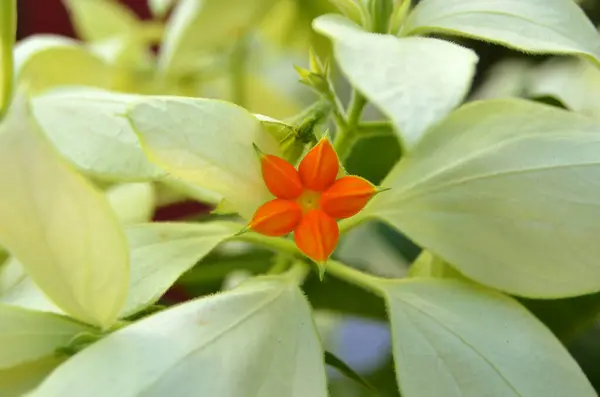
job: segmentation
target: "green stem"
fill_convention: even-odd
[[[334,118],[338,131],[346,128],[346,121],[344,109],[342,104],[335,92],[336,92],[332,82],[328,78],[328,83],[329,89],[326,95],[326,99],[333,105],[333,114]]]
[[[246,85],[247,47],[247,37],[240,37],[236,44],[230,57],[231,92],[232,102],[233,102],[240,106],[245,106],[247,100]]]
[[[356,129],[357,125],[358,125],[362,115],[363,110],[367,103],[367,99],[358,91],[354,89],[352,98],[349,106],[348,117],[348,126],[353,129]]]
[[[335,260],[329,260],[326,265],[327,273],[340,279],[381,296],[384,294],[382,289],[380,286],[384,280],[384,279],[362,272]]]
[[[304,262],[300,261],[296,261],[293,265],[287,272],[283,274],[283,276],[294,283],[294,284],[299,285],[303,284],[310,271],[310,268]]]
[[[368,274],[352,268],[340,262],[333,260],[328,260],[325,265],[327,273],[333,276],[379,295],[383,295],[382,285],[387,281],[382,278],[374,276]],[[299,254],[300,252],[292,241],[286,239],[269,237],[249,232],[236,237],[241,240],[254,243],[285,252],[293,254]],[[290,272],[299,265],[295,264]]]
[[[372,19],[371,31],[375,33],[387,33],[389,29],[390,17],[394,8],[392,0],[370,0],[370,12]]]
[[[344,161],[346,157],[350,154],[352,147],[356,140],[356,136],[358,131],[358,127],[365,105],[366,107],[367,102],[366,98],[359,92],[355,89],[353,92],[352,98],[349,107],[347,120],[344,127],[338,130],[334,144],[340,160]]]
[[[0,7],[0,58],[1,62],[0,69],[0,86],[3,86],[0,96],[0,119],[2,119],[9,107],[13,93],[14,70],[14,61],[13,50],[16,34],[16,25],[17,11],[16,0],[5,0]]]
[[[390,20],[390,33],[393,35],[399,35],[406,19],[409,14],[412,7],[412,0],[402,0],[397,2]]]
[[[300,252],[293,242],[290,240],[278,237],[270,237],[262,235],[257,233],[251,232],[247,232],[235,237],[236,239],[247,242],[256,244],[277,250],[278,251],[286,252],[292,254],[300,254]]]
[[[291,259],[289,255],[285,253],[280,253],[275,256],[273,266],[266,273],[270,275],[275,275],[280,274],[287,270],[290,264]]]

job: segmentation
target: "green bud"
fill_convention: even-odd
[[[329,85],[325,74],[317,73],[311,71],[294,65],[295,70],[296,70],[300,77],[300,82],[312,88],[320,94],[324,94],[328,93],[329,89]]]
[[[363,2],[360,0],[329,0],[341,13],[359,25],[364,27],[368,21],[368,13],[364,6]]]
[[[408,15],[412,5],[412,0],[395,0],[394,9],[390,21],[389,33],[396,35],[400,30],[405,20]]]
[[[311,46],[309,49],[309,60],[310,70],[311,72],[324,75],[325,73],[324,67],[315,51]]]
[[[369,11],[371,18],[371,31],[378,33],[386,33],[389,31],[390,19],[393,9],[393,0],[369,0]]]

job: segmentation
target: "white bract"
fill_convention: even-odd
[[[64,314],[55,304],[50,301],[33,281],[25,272],[21,264],[13,257],[9,257],[4,264],[0,265],[0,302],[9,305],[17,306],[33,310],[51,312]]]
[[[141,24],[134,13],[126,6],[114,0],[65,0],[64,2],[69,12],[78,36],[84,40],[89,41],[97,41],[117,36],[130,35],[135,34],[141,28]]]
[[[113,81],[113,72],[105,62],[80,43],[69,38],[52,35],[35,35],[19,42],[15,47],[14,53],[15,63],[15,79],[20,83],[26,83],[30,92],[40,92],[49,88],[61,85],[84,85],[105,88],[110,87]]]
[[[0,371],[0,389],[3,397],[23,397],[27,395],[26,393],[38,386],[46,377],[50,373],[65,360],[64,358],[50,357],[45,358]]]
[[[236,223],[216,222],[191,224],[179,223],[161,223],[134,224],[125,229],[131,252],[131,281],[128,297],[121,316],[126,317],[156,302],[181,275],[190,269],[220,243],[239,231],[242,226]]]
[[[166,74],[194,71],[198,61],[198,54],[207,54],[218,49],[223,49],[239,40],[250,26],[262,18],[276,1],[273,0],[180,0],[175,8],[166,28],[159,57],[159,68]]]
[[[272,198],[265,186],[261,173],[260,161],[252,146],[253,142],[266,153],[278,155],[280,151],[277,141],[263,129],[259,121],[251,114],[236,105],[216,100],[169,97],[155,97],[134,102],[128,113],[131,124],[139,136],[145,151],[152,161],[160,166],[171,175],[193,185],[216,192],[229,202],[243,217],[250,217],[258,206]]]
[[[600,63],[600,36],[590,21],[573,0],[422,0],[410,14],[400,33],[402,35],[422,35],[434,33],[463,36],[493,42],[527,52],[581,55]]]
[[[355,87],[384,112],[393,122],[404,146],[410,150],[419,142],[428,127],[440,120],[459,105],[468,91],[478,58],[473,51],[449,42],[428,38],[398,38],[394,36],[369,33],[364,31],[350,21],[340,16],[326,15],[316,19],[313,25],[315,29],[333,40],[336,59],[344,73]]]
[[[170,395],[181,397],[211,396],[234,397],[249,395],[260,397],[327,397],[327,392],[323,354],[306,299],[296,285],[285,280],[276,278],[265,278],[244,283],[234,290],[186,303],[139,321],[104,338],[73,357],[50,375],[29,397],[142,397],[156,397]]]
[[[166,173],[147,160],[141,148],[138,138],[132,129],[125,115],[128,105],[141,97],[135,95],[119,94],[97,89],[76,88],[72,89],[58,89],[32,99],[32,112],[38,124],[59,152],[82,172],[108,181],[145,181],[159,178]]]
[[[119,222],[104,196],[93,185],[71,169],[57,156],[32,120],[26,98],[21,94],[14,103],[0,126],[0,184],[3,188],[0,204],[0,243],[15,256],[38,286],[65,312],[83,321],[103,327],[109,327],[114,322],[125,301],[129,279],[129,265],[126,241]]]
[[[91,330],[90,328],[65,317],[56,314],[40,312],[7,305],[0,303],[0,369],[6,369],[47,357],[55,354],[56,349],[67,346],[71,338],[82,332]]]
[[[577,364],[560,342],[543,324],[517,302],[497,292],[469,284],[455,281],[427,280],[412,280],[403,282],[388,282],[380,284],[385,293],[391,321],[397,380],[403,397],[470,397],[495,396],[512,397],[535,396],[564,396],[595,397],[597,394]]]
[[[527,87],[529,96],[534,97],[552,97],[561,101],[566,108],[600,120],[600,72],[598,66],[587,60],[581,59],[565,59],[557,58],[550,60],[531,71]]]
[[[392,224],[420,245],[446,260],[467,276],[489,286],[522,296],[551,298],[579,295],[600,290],[600,247],[595,241],[600,229],[600,184],[600,124],[593,120],[552,107],[516,99],[477,102],[464,106],[430,131],[418,147],[402,159],[382,184],[392,189],[375,197],[366,211]]]

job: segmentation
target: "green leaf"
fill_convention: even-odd
[[[369,33],[364,31],[345,18],[335,15],[326,15],[316,19],[313,24],[315,29],[333,40],[336,60],[350,82],[387,115],[393,122],[404,146],[411,150],[429,127],[439,121],[462,101],[470,86],[478,58],[473,51],[445,41],[428,38],[406,38],[400,39],[394,36]]]
[[[600,290],[600,247],[594,242],[600,223],[598,208],[600,193],[596,181],[600,176],[600,123],[554,107],[516,99],[477,102],[464,106],[430,131],[414,152],[402,159],[381,185],[393,189],[378,195],[371,201],[370,212],[391,224],[417,243],[445,260],[466,276],[479,282],[516,295],[541,298],[567,297],[594,292]]]
[[[153,183],[130,183],[128,184],[122,184],[113,186],[106,191],[106,196],[110,204],[120,221],[124,224],[132,224],[144,222],[149,222],[153,216],[155,208],[155,191]]]
[[[164,33],[164,38],[159,56],[159,68],[165,73],[175,72],[179,73],[197,70],[197,64],[199,56],[215,50],[225,48],[232,44],[245,34],[247,30],[259,21],[269,10],[276,0],[257,0],[253,1],[241,0],[221,0],[217,1],[195,0],[180,0],[175,8]]]
[[[432,254],[428,251],[424,250],[411,265],[408,274],[409,277],[445,279],[449,278],[454,279],[462,279],[464,282],[468,280],[448,264],[442,259]]]
[[[515,301],[497,292],[470,284],[447,280],[415,279],[408,281],[384,282],[380,284],[387,297],[392,329],[393,347],[398,384],[403,397],[437,397],[526,396],[530,397],[561,396],[595,397],[596,393],[577,364],[567,351],[545,326]]]
[[[56,349],[67,344],[71,338],[81,332],[91,330],[87,326],[75,322],[69,318],[51,313],[45,313],[7,305],[0,303],[0,315],[2,327],[0,329],[0,369],[6,369],[53,355]]]
[[[30,91],[36,93],[55,86],[68,85],[82,85],[106,88],[111,86],[113,79],[113,73],[107,64],[100,58],[74,40],[59,36],[47,35],[35,35],[19,42],[15,47],[15,73],[17,81],[26,83]]]
[[[64,314],[55,304],[50,301],[33,281],[25,272],[21,264],[14,257],[10,257],[5,263],[0,266],[0,302],[6,304],[33,310]]]
[[[485,79],[470,96],[469,100],[480,100],[498,98],[525,97],[530,76],[536,73],[531,60],[519,58],[510,58],[505,60],[500,61],[491,67],[485,75]]]
[[[341,372],[345,376],[354,381],[376,395],[377,395],[376,389],[367,381],[342,360],[330,352],[326,351],[325,354],[325,363]]]
[[[168,175],[161,178],[160,181],[164,185],[186,197],[194,199],[200,202],[215,206],[224,204],[221,196],[200,186],[191,184],[180,178],[178,178],[172,175]]]
[[[552,59],[533,70],[530,75],[527,93],[532,97],[552,97],[559,100],[569,109],[596,118],[600,118],[600,71],[596,65],[586,60],[557,58]]]
[[[5,0],[0,5],[0,117],[4,114],[5,110],[9,105],[10,99],[12,95],[13,85],[13,49],[16,37],[16,0]]]
[[[86,174],[104,180],[129,182],[153,180],[166,174],[149,161],[141,148],[138,138],[124,115],[129,104],[140,97],[134,95],[118,94],[96,89],[77,88],[73,89],[59,89],[32,99],[32,113],[41,129],[48,137],[58,151],[70,162]]]
[[[191,224],[181,223],[160,223],[137,224],[125,228],[131,252],[131,274],[129,292],[126,304],[120,316],[125,317],[131,315],[156,302],[175,282],[182,274],[189,270],[221,242],[239,232],[241,225],[229,222],[215,222]]]
[[[65,7],[66,6],[78,37],[86,41],[95,41],[102,40],[116,36],[123,36],[137,34],[141,24],[133,12],[127,7],[114,0],[64,0]]]
[[[580,8],[571,0],[424,0],[419,3],[409,16],[400,33],[404,35],[425,35],[436,33],[461,36],[489,41],[515,49],[533,53],[569,54],[585,56],[600,64],[600,37],[591,22]]]
[[[92,52],[114,68],[118,68],[120,73],[139,73],[139,76],[149,76],[149,74],[142,74],[152,67],[153,58],[145,43],[136,36],[119,36],[92,43],[88,47]],[[149,85],[154,84],[156,85],[156,81],[150,81]]]
[[[250,395],[258,397],[323,397],[327,395],[323,353],[307,302],[297,286],[284,279],[269,277],[245,283],[231,291],[188,302],[143,319],[110,335],[77,354],[51,374],[29,397],[95,397],[116,396],[123,397],[168,395],[176,390],[178,397],[206,396],[235,397]]]
[[[21,262],[27,273],[42,290],[65,312],[80,320],[104,327],[110,326],[115,320],[125,301],[128,283],[128,255],[125,237],[120,225],[103,194],[95,189],[92,184],[69,168],[54,152],[31,119],[29,107],[26,99],[22,93],[18,101],[14,102],[7,117],[0,126],[0,185],[3,189],[0,204],[0,242]]]
[[[138,134],[148,156],[170,174],[189,183],[215,192],[234,205],[237,211],[249,219],[257,207],[273,197],[266,188],[262,178],[260,163],[252,144],[256,144],[266,153],[279,154],[279,148],[276,140],[262,128],[260,122],[251,114],[241,108],[229,103],[215,100],[168,97],[156,97],[135,102],[127,113],[134,129]]]
[[[173,6],[176,0],[148,0],[148,6],[152,14],[156,17],[162,18],[166,16],[166,15]]]
[[[24,364],[14,367],[8,369],[0,370],[0,388],[3,397],[22,397],[27,395],[25,394],[38,386],[44,379],[49,374],[64,361],[64,358],[51,357],[47,357],[34,362]]]

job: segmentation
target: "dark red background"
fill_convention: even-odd
[[[35,33],[52,33],[70,36],[74,36],[73,30],[66,10],[61,0],[18,0],[18,38],[23,38]],[[120,0],[120,2],[127,5],[133,10],[142,18],[149,18],[150,14],[147,5],[147,0]]]

